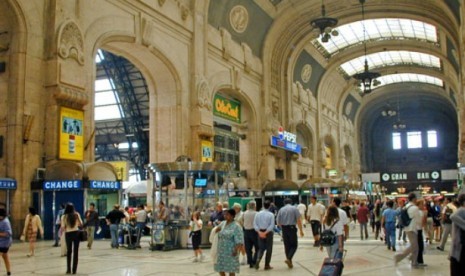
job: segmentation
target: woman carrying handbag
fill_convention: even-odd
[[[66,274],[71,274],[71,257],[73,257],[72,274],[76,274],[78,262],[78,256],[79,246],[80,242],[79,227],[82,227],[82,221],[79,213],[75,211],[74,205],[72,203],[68,203],[65,208],[65,211],[61,221],[62,228],[62,232],[65,236],[67,251],[66,258],[67,256],[67,269]]]

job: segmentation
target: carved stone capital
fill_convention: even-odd
[[[197,95],[198,101],[197,105],[201,108],[204,108],[210,111],[212,110],[212,101],[210,97],[210,88],[207,80],[203,77],[198,77],[197,80],[197,88],[196,86],[197,91]]]
[[[83,90],[76,88],[69,87],[60,85],[61,86],[58,86],[53,95],[56,101],[60,104],[66,106],[78,107],[82,108],[83,107],[89,103],[89,97]]]

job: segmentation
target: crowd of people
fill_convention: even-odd
[[[284,206],[278,209],[273,203],[265,199],[261,210],[257,210],[257,202],[249,201],[244,212],[241,204],[235,203],[230,209],[227,202],[218,202],[213,208],[205,210],[187,210],[191,215],[189,226],[195,263],[205,261],[205,255],[200,247],[202,239],[202,230],[204,226],[213,227],[209,238],[212,244],[211,253],[214,270],[222,275],[239,273],[241,265],[247,264],[250,268],[269,270],[273,269],[271,264],[274,236],[278,233],[284,244],[284,262],[290,270],[294,267],[293,257],[299,247],[299,238],[304,236],[303,228],[309,225],[314,239],[313,247],[325,248],[329,258],[342,258],[349,235],[351,224],[353,230],[358,223],[360,230],[360,240],[374,239],[384,243],[388,250],[394,251],[393,259],[396,264],[408,256],[413,269],[426,266],[423,257],[424,245],[437,243],[436,250],[444,251],[448,236],[452,237],[450,252],[450,267],[451,275],[460,275],[460,268],[465,267],[465,224],[465,194],[461,194],[456,198],[443,197],[433,198],[417,198],[416,193],[410,193],[407,199],[366,201],[343,200],[335,196],[326,207],[313,195],[308,206],[301,202],[297,205],[289,198],[284,199]],[[90,203],[82,218],[71,202],[61,205],[54,223],[56,232],[54,246],[61,246],[62,256],[66,256],[67,274],[76,274],[79,259],[80,231],[87,230],[87,249],[92,249],[94,234],[101,229],[99,217],[94,203]],[[118,248],[122,242],[118,239],[122,225],[131,225],[136,231],[135,247],[140,249],[140,241],[149,218],[166,223],[169,218],[173,218],[175,208],[166,206],[160,201],[154,213],[144,205],[140,205],[135,208],[121,208],[118,204],[104,217],[111,236],[110,248]],[[28,258],[35,255],[35,244],[39,233],[43,237],[42,221],[35,209],[31,207],[25,219],[21,239],[29,242]],[[12,241],[11,227],[5,209],[0,208],[0,251],[7,271],[7,275],[11,275],[8,251]],[[328,244],[326,240],[321,240],[328,228],[335,235],[334,241]],[[403,241],[403,251],[396,248]]]

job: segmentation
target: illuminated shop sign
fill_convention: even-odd
[[[17,181],[12,179],[0,179],[0,189],[4,189],[8,190],[11,189],[16,189],[17,187]]]
[[[100,189],[113,190],[117,190],[121,189],[121,182],[117,181],[103,181],[91,180],[90,183],[89,187],[92,189]]]
[[[278,136],[271,136],[271,140],[270,145],[276,147],[281,148],[285,150],[300,154],[301,152],[301,145],[297,144],[296,142],[297,138],[296,134],[295,134],[285,131],[283,127],[278,128]]]
[[[241,123],[241,103],[237,101],[231,100],[233,99],[228,99],[218,94],[217,93],[214,97],[213,112],[214,115],[228,120],[237,123]]]
[[[74,190],[81,189],[82,187],[82,181],[80,180],[60,180],[58,181],[45,181],[43,184],[43,190]]]
[[[405,181],[426,180],[439,180],[441,176],[440,172],[438,171],[433,171],[429,172],[424,172],[394,173],[382,173],[381,175],[381,179],[383,182],[398,181]]]

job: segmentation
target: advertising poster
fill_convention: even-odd
[[[59,158],[63,159],[81,161],[83,160],[84,148],[83,129],[83,125],[84,115],[83,111],[63,107],[60,109],[59,132]]]
[[[117,179],[123,181],[128,181],[128,175],[129,169],[128,162],[124,161],[111,161],[107,163],[109,163],[113,165],[116,171],[117,175]]]
[[[213,160],[213,145],[211,141],[203,140],[201,142],[201,161],[204,162],[212,162]]]

